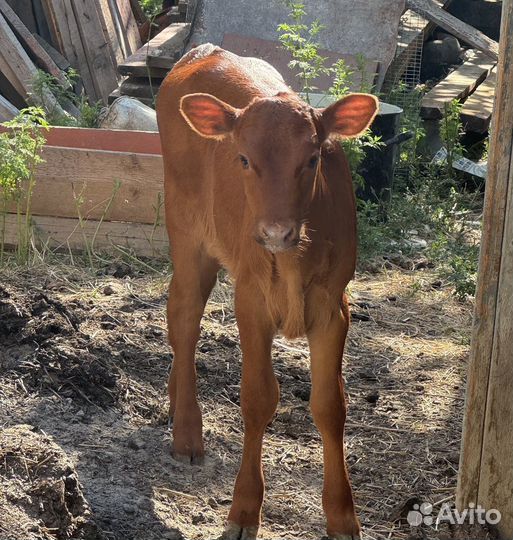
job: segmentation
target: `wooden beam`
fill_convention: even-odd
[[[26,46],[38,60],[40,67],[49,73],[64,86],[68,85],[66,78],[50,56],[27,28],[5,0],[0,0],[0,11],[16,33],[18,37]]]
[[[0,94],[0,123],[8,121],[12,119],[19,114],[19,110],[13,105],[4,97]]]
[[[98,7],[95,0],[74,0],[72,4],[75,17],[79,31],[80,37],[86,56],[96,93],[96,95],[107,104],[107,97],[118,84],[116,63],[113,57],[110,44],[103,30],[103,24],[98,11]]]
[[[51,45],[42,37],[38,34],[34,34],[34,38],[38,41],[42,48],[45,49],[60,70],[67,71],[71,66],[70,62],[56,49]]]
[[[504,0],[493,127],[491,133],[480,258],[471,347],[468,371],[466,404],[456,504],[459,510],[467,509],[471,503],[481,505],[487,509],[498,509],[503,515],[498,527],[500,538],[513,538],[513,512],[511,502],[513,483],[512,429],[513,421],[513,400],[511,392],[513,385],[513,294],[511,277],[513,268],[513,84],[513,0]]]
[[[63,218],[43,216],[32,216],[36,244],[41,248],[48,248],[58,251],[70,251],[82,253],[86,251],[86,244],[96,252],[102,252],[116,253],[115,246],[131,251],[138,256],[156,258],[167,258],[169,254],[167,235],[163,225],[157,226],[133,223],[86,220],[81,225],[78,219]],[[15,214],[6,214],[5,243],[7,247],[14,247],[17,242],[17,220]]]
[[[158,57],[162,51],[174,49],[178,49],[185,42],[190,30],[190,25],[185,23],[177,23],[168,27],[158,34],[117,67],[120,75],[142,77],[157,77],[164,78],[172,67],[167,61],[165,67],[153,67],[148,64],[148,56],[153,56]]]
[[[120,23],[122,31],[127,47],[127,55],[130,55],[136,52],[142,45],[142,43],[138,27],[131,5],[130,0],[114,0],[120,17]]]
[[[485,133],[489,128],[492,116],[494,103],[494,99],[497,83],[496,72],[494,69],[487,78],[474,92],[466,101],[463,106],[461,112],[461,119],[464,127],[467,131],[471,131],[479,133]]]
[[[182,23],[173,23],[160,32],[155,39],[161,44],[157,44],[148,51],[146,62],[151,67],[171,69],[174,64],[179,58],[190,31],[190,24]]]
[[[471,94],[478,85],[486,78],[493,68],[495,64],[488,56],[481,52],[474,52],[471,57],[428,92],[423,98],[421,104],[421,116],[426,119],[438,119],[442,117],[446,106],[452,101],[456,99],[462,99]]]
[[[139,0],[130,0],[131,8],[132,6],[132,11],[137,22],[139,26],[140,25],[144,24],[148,20],[140,4]]]
[[[407,0],[408,7],[428,19],[432,21],[442,28],[473,47],[483,52],[492,59],[497,61],[498,57],[498,44],[494,41],[478,30],[458,19],[442,9],[432,0]]]
[[[137,98],[143,98],[155,101],[162,79],[152,79],[140,77],[128,77],[119,86],[120,95],[130,96]]]

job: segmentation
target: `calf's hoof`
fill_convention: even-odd
[[[188,453],[179,453],[172,449],[172,456],[174,460],[185,464],[192,465],[204,465],[204,454]]]
[[[256,540],[258,531],[258,527],[242,527],[233,522],[229,522],[219,540]]]

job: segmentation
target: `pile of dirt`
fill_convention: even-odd
[[[0,431],[0,523],[0,539],[5,540],[62,540],[72,538],[78,540],[100,540],[104,538],[93,519],[90,507],[84,496],[74,467],[64,452],[50,437],[34,431],[33,427],[26,425],[18,425]]]

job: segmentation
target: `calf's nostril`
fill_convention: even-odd
[[[292,226],[286,233],[284,237],[284,241],[287,242],[291,241],[295,233],[295,230]]]

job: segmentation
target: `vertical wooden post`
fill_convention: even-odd
[[[469,365],[466,404],[456,505],[462,511],[472,503],[479,504],[487,509],[498,509],[503,516],[498,528],[503,538],[513,539],[513,156],[513,0],[504,0],[503,5],[497,87],[492,130],[483,222],[483,229],[471,351]]]

